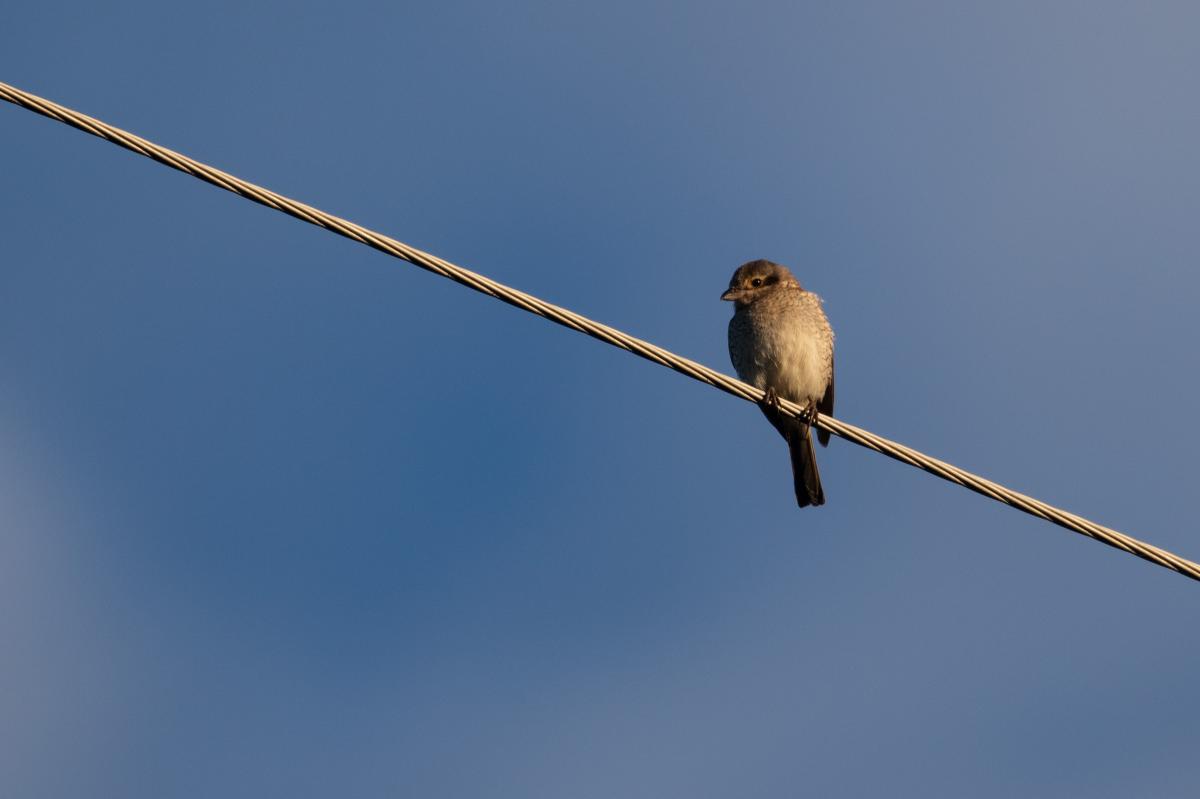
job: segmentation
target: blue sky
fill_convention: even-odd
[[[1187,797],[1194,788],[1199,644],[1196,584],[838,440],[819,454],[829,505],[797,511],[783,443],[750,405],[6,104],[0,107],[0,640],[0,777],[11,796],[938,796]],[[721,291],[738,263],[762,256],[788,264],[824,300],[838,334],[838,416],[1194,559],[1200,552],[1193,515],[1200,184],[1197,13],[1190,3],[498,4],[65,4],[13,7],[0,30],[0,78],[729,372]]]

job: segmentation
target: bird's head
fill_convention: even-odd
[[[730,281],[728,289],[721,295],[721,300],[732,301],[739,307],[748,306],[761,296],[781,287],[800,288],[800,284],[785,266],[763,259],[758,259],[744,264],[735,271]]]

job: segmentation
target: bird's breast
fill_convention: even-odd
[[[816,298],[786,297],[787,302],[760,302],[738,310],[730,321],[729,342],[731,359],[740,379],[761,389],[774,388],[781,397],[803,404],[819,401],[825,392],[832,373],[832,333]]]

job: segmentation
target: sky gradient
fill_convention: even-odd
[[[1200,738],[1200,593],[1193,582],[836,439],[819,455],[828,505],[796,510],[784,444],[751,405],[5,103],[0,110],[0,786],[6,796],[773,797],[777,796],[1192,797]],[[838,417],[1195,560],[1200,541],[1188,504],[1195,493],[1200,188],[1199,13],[1191,3],[663,3],[215,4],[205,5],[22,3],[0,25],[0,79],[728,372],[722,291],[737,264],[760,256],[787,264],[824,302],[837,335]]]

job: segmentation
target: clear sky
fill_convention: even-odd
[[[0,787],[10,797],[631,797],[928,796],[1193,797],[1200,736],[1200,585],[836,439],[819,457],[829,505],[801,512],[793,505],[785,446],[753,406],[9,105],[0,107]],[[1193,3],[347,3],[17,3],[0,24],[0,78],[729,372],[721,292],[738,263],[761,256],[785,263],[824,300],[838,337],[838,416],[1184,555],[1200,557],[1194,509],[1200,237],[1200,14]]]

